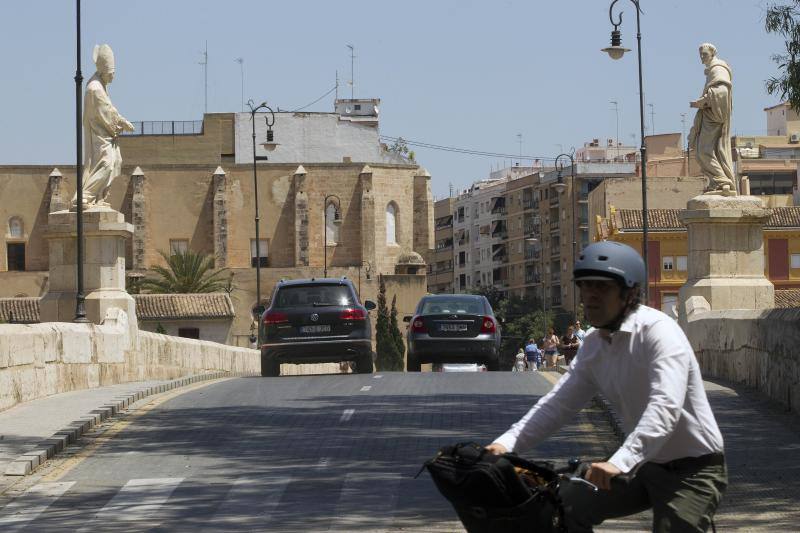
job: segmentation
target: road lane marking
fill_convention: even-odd
[[[364,386],[359,390],[363,391],[367,391],[371,390],[371,386],[367,385],[365,386]]]
[[[379,379],[383,377],[383,375],[375,375],[374,374],[373,379]]]
[[[350,532],[375,525],[375,517],[380,517],[385,524],[390,523],[395,510],[399,492],[398,488],[402,478],[399,473],[350,473],[345,476],[345,480],[341,489],[329,531]]]
[[[324,468],[328,466],[330,459],[329,457],[321,457],[317,465],[317,467],[322,468]]]
[[[220,531],[232,529],[243,524],[261,524],[263,520],[268,520],[276,510],[286,489],[292,480],[292,477],[274,478],[255,478],[247,477],[238,479],[233,485],[211,520],[209,525],[211,530]]]
[[[171,495],[184,478],[143,478],[143,479],[130,479],[104,507],[95,513],[88,525],[79,531],[97,531],[99,525],[92,522],[100,522],[104,527],[116,521],[152,521],[156,513]]]
[[[340,419],[340,422],[345,422],[350,420],[355,412],[355,409],[345,409]]]
[[[72,481],[68,482],[40,483],[33,486],[2,509],[0,516],[0,529],[5,533],[19,531],[35,519],[63,494],[76,483]]]

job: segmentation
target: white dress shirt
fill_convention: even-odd
[[[676,321],[660,311],[640,305],[607,340],[598,329],[588,332],[567,373],[528,413],[495,441],[511,451],[521,451],[532,447],[545,439],[566,423],[599,391],[611,404],[621,419],[628,438],[608,461],[625,473],[645,462],[664,463],[675,459],[700,456],[723,451],[723,439],[707,399],[700,370],[690,343]]]

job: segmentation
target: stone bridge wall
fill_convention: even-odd
[[[7,409],[19,403],[59,393],[137,380],[166,380],[209,371],[226,371],[234,373],[258,373],[260,369],[260,354],[255,350],[140,331],[132,340],[126,314],[118,309],[110,309],[102,325],[52,322],[26,325],[0,324],[0,410]]]
[[[800,413],[800,308],[755,311],[732,310],[704,312],[689,318],[685,328],[704,374],[744,384],[761,392],[796,413]]]

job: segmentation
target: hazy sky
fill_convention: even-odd
[[[616,137],[616,118],[610,100],[619,101],[621,141],[638,144],[638,84],[635,52],[615,62],[598,50],[609,43],[611,28],[607,0],[486,0],[326,1],[83,0],[82,5],[82,70],[85,81],[95,72],[90,53],[95,43],[109,43],[115,51],[117,72],[110,90],[115,105],[128,120],[200,120],[204,109],[203,48],[208,41],[208,111],[231,112],[242,110],[239,56],[244,59],[244,96],[290,111],[310,103],[334,87],[337,69],[341,81],[340,96],[349,96],[350,61],[347,43],[355,45],[355,97],[381,98],[380,133],[433,144],[518,155],[521,132],[523,155],[549,157],[594,138]],[[653,103],[655,133],[682,132],[681,113],[687,113],[687,130],[694,115],[687,103],[698,96],[705,81],[696,48],[703,41],[713,42],[734,72],[734,133],[766,134],[764,107],[778,103],[764,91],[764,80],[778,72],[770,54],[782,51],[783,43],[777,36],[767,36],[763,30],[764,0],[642,0],[643,63],[646,103]],[[75,5],[69,0],[25,0],[0,4],[0,54],[3,79],[0,85],[0,163],[74,164]],[[434,195],[445,196],[449,186],[463,187],[504,163],[503,159],[416,148],[417,159],[431,172]],[[623,45],[636,49],[635,13],[631,1],[621,0]],[[333,111],[333,93],[306,110]],[[646,107],[647,127],[651,128],[651,107]]]

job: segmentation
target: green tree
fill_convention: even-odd
[[[488,285],[469,290],[471,294],[481,295],[486,297],[496,314],[500,306],[501,302],[505,300],[504,294],[493,285]]]
[[[226,280],[227,269],[213,270],[213,259],[210,255],[199,254],[189,251],[176,253],[169,255],[162,251],[158,251],[165,260],[168,266],[155,266],[150,269],[157,277],[143,279],[139,285],[143,291],[160,294],[179,293],[204,293],[225,291],[231,288],[232,280],[229,276]]]
[[[397,345],[391,331],[390,324],[390,313],[387,307],[385,283],[382,276],[380,276],[379,292],[377,305],[378,309],[376,324],[376,366],[378,370],[383,371],[402,370],[402,354],[398,353]]]
[[[400,363],[402,367],[403,356],[405,352],[405,345],[403,340],[403,336],[400,330],[397,320],[397,316],[398,314],[396,304],[396,295],[393,295],[390,314],[390,327],[391,333],[396,345],[398,353],[400,354]]]
[[[167,334],[167,332],[163,325],[159,322],[157,325],[156,330],[155,332],[161,334]]]
[[[771,58],[778,66],[780,74],[771,78],[766,81],[766,90],[771,95],[776,95],[782,100],[786,100],[795,111],[800,111],[800,0],[792,0],[787,3],[768,5],[765,20],[765,28],[767,33],[777,34],[785,39],[785,53],[773,54]]]

